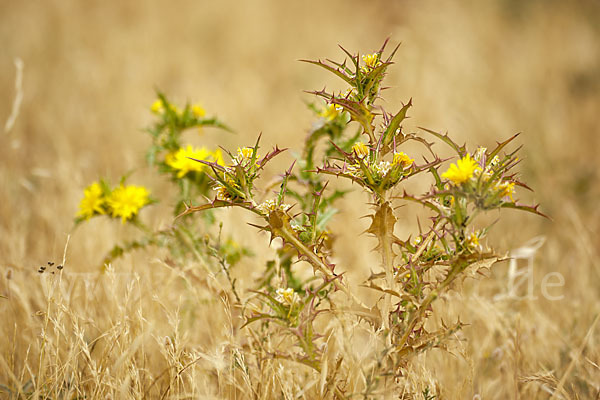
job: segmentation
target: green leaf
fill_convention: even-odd
[[[488,156],[488,160],[491,160],[495,156],[507,145],[520,135],[520,133],[517,133],[505,141],[503,142],[499,142],[498,141],[497,146]]]
[[[349,77],[336,68],[334,68],[326,64],[321,61],[317,61],[301,59],[302,60],[299,61],[308,63],[319,66],[333,73],[345,81],[349,84],[353,85],[353,80]]]
[[[437,137],[441,140],[447,144],[456,151],[459,156],[460,157],[464,157],[466,153],[466,149],[465,145],[460,146],[456,143],[446,134],[443,135],[434,131],[428,129],[426,128],[420,127],[418,128]]]
[[[374,235],[378,241],[378,246],[374,249],[379,250],[382,246],[382,241],[387,238],[394,238],[394,226],[397,220],[394,214],[389,202],[384,202],[377,210],[375,214],[370,216],[372,220],[370,227],[368,228],[366,232]]]
[[[532,213],[539,215],[548,219],[552,219],[550,217],[544,214],[538,210],[539,206],[540,205],[531,206],[514,203],[503,203],[500,208],[508,208],[520,210]]]
[[[317,220],[317,230],[323,232],[326,228],[327,224],[335,214],[337,214],[338,210],[333,208],[331,208],[320,214]]]
[[[408,103],[401,108],[397,114],[393,117],[385,131],[383,137],[382,144],[384,147],[390,143],[391,143],[395,135],[396,130],[398,129],[402,121],[406,118],[406,114],[408,110],[412,105],[412,97]]]

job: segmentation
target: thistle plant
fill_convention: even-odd
[[[148,227],[140,217],[140,210],[161,200],[152,197],[148,188],[135,185],[125,185],[129,176],[125,175],[121,179],[118,187],[113,188],[103,179],[93,183],[85,189],[75,221],[77,225],[94,217],[105,216],[121,219],[122,224],[129,224],[140,230],[140,236],[136,239],[115,245],[103,259],[102,266],[112,262],[129,252],[154,246],[168,249],[171,256],[181,262],[188,262],[190,256],[200,257],[205,264],[218,264],[210,267],[218,269],[224,262],[228,269],[243,256],[250,254],[249,250],[239,246],[233,239],[227,237],[223,240],[209,228],[217,223],[211,214],[205,214],[201,224],[188,218],[178,220],[176,224],[166,229],[155,231]],[[207,167],[192,159],[209,160],[219,164],[223,162],[221,150],[204,147],[195,147],[182,141],[185,132],[195,130],[197,134],[203,134],[203,128],[212,127],[227,131],[232,130],[215,117],[206,117],[206,111],[198,104],[186,104],[182,109],[169,101],[164,94],[158,92],[158,97],[149,109],[156,118],[154,123],[146,129],[152,141],[146,155],[147,163],[160,174],[168,177],[175,187],[175,198],[168,199],[174,202],[173,215],[178,215],[184,208],[185,202],[190,199],[209,195],[212,189],[212,181],[210,176],[206,174]]]
[[[460,320],[431,330],[432,307],[437,298],[472,274],[495,263],[502,257],[484,243],[490,227],[476,218],[486,212],[507,208],[543,215],[536,206],[525,205],[515,200],[517,188],[528,189],[514,170],[519,161],[516,150],[509,150],[517,134],[491,148],[459,146],[450,136],[423,127],[411,133],[402,126],[413,103],[409,100],[390,113],[381,104],[382,84],[398,47],[386,55],[387,40],[378,51],[363,56],[345,51],[345,61],[302,60],[338,76],[348,87],[340,92],[313,91],[318,101],[308,106],[317,116],[296,159],[274,184],[261,186],[256,183],[271,161],[288,149],[261,149],[260,138],[233,151],[182,146],[181,133],[186,129],[210,126],[229,129],[215,118],[206,118],[202,108],[188,105],[181,111],[161,94],[152,109],[159,119],[148,131],[153,141],[147,158],[162,174],[168,174],[178,189],[173,242],[161,241],[166,233],[150,234],[149,244],[166,246],[185,263],[185,246],[218,260],[227,275],[235,304],[242,308],[248,340],[244,349],[258,366],[265,360],[287,360],[304,365],[324,377],[325,391],[335,398],[370,397],[395,391],[413,356],[431,348],[446,348],[452,335],[464,326]],[[249,223],[281,244],[252,289],[238,294],[222,246],[210,245],[215,241],[192,215],[199,212],[209,215],[204,221],[215,221],[215,209],[237,207],[254,216]],[[346,267],[335,265],[331,221],[337,211],[336,204],[351,188],[329,188],[328,178],[355,184],[371,198],[365,207],[370,224],[365,234],[375,237],[379,262],[368,267],[372,273],[366,282],[350,282],[344,274]],[[362,365],[365,382],[360,391],[349,391],[350,365],[341,352],[332,357],[326,320],[339,318],[340,311],[365,325],[378,340],[370,363]],[[111,193],[105,183],[90,185],[81,204],[80,220],[104,214],[134,222],[139,209],[151,202],[142,199],[142,190],[121,185]],[[428,218],[428,225],[406,238],[399,238],[396,233],[400,205],[410,202],[423,206],[417,217]],[[378,293],[379,300],[368,307],[353,289],[359,284]],[[404,185],[408,180],[430,181],[429,191],[419,194],[408,193]],[[119,208],[115,191],[131,192],[138,208]],[[451,159],[441,157],[435,149],[436,142],[446,146],[457,156]],[[304,279],[301,269],[312,268],[312,278]],[[423,150],[418,154],[406,144],[413,142]]]

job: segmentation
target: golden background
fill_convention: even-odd
[[[600,2],[589,0],[568,1],[516,0],[443,2],[425,1],[179,1],[175,2],[9,1],[0,1],[0,124],[9,119],[15,97],[15,58],[23,61],[22,102],[12,130],[0,130],[0,296],[0,354],[18,367],[28,346],[38,340],[34,314],[43,304],[41,277],[35,271],[49,260],[61,260],[67,237],[71,233],[65,273],[95,271],[106,250],[132,232],[116,221],[93,220],[72,232],[73,221],[84,186],[103,176],[115,182],[125,172],[134,171],[129,182],[148,185],[158,195],[167,185],[152,179],[143,157],[150,140],[141,130],[153,120],[149,108],[159,88],[177,103],[196,101],[235,129],[236,135],[208,129],[200,136],[189,137],[191,142],[230,147],[252,144],[261,131],[264,149],[276,144],[298,150],[313,118],[303,103],[314,99],[302,90],[341,88],[333,76],[298,59],[330,58],[341,61],[343,54],[337,46],[363,53],[376,51],[388,36],[392,46],[402,42],[388,75],[385,107],[394,112],[403,101],[414,100],[404,129],[415,130],[419,126],[448,132],[460,142],[488,147],[520,131],[517,142],[523,146],[519,171],[535,192],[519,194],[523,201],[539,203],[552,221],[528,214],[505,211],[492,236],[497,249],[511,250],[542,234],[547,240],[535,255],[534,298],[498,303],[491,299],[506,287],[506,263],[497,265],[490,275],[457,299],[448,316],[460,315],[469,324],[464,333],[470,340],[459,357],[433,356],[427,371],[438,379],[447,398],[506,398],[534,393],[544,399],[540,374],[551,372],[573,394],[592,399],[600,390],[600,328],[592,325],[600,310],[600,183],[600,22]],[[368,212],[362,195],[353,194],[333,224],[343,230],[337,242],[340,268],[368,271],[370,241],[354,242],[366,222],[347,223]],[[267,238],[233,221],[241,215],[228,213],[225,228],[244,244],[266,252],[257,255],[257,272],[267,256]],[[163,274],[147,254],[138,253],[114,265],[122,270],[136,271],[151,280]],[[539,292],[543,275],[556,271],[564,276],[565,286],[549,290],[563,299],[551,302]],[[171,223],[167,203],[142,213],[155,228]],[[189,342],[210,348],[212,341],[194,334]],[[288,153],[278,165],[285,169],[293,159]],[[252,265],[238,272],[241,280],[252,271]],[[0,371],[0,383],[10,382],[9,374]],[[412,225],[415,218],[405,214],[400,220]]]

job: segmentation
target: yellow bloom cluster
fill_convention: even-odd
[[[442,177],[448,179],[455,185],[461,184],[467,181],[472,178],[476,170],[480,169],[477,161],[471,158],[470,154],[467,154],[466,156],[456,162],[456,164],[451,164],[448,170],[442,174]]]
[[[79,207],[80,209],[76,216],[87,220],[96,215],[106,215],[110,214],[113,217],[121,217],[123,223],[137,214],[139,210],[150,202],[148,190],[144,187],[131,185],[127,186],[122,185],[112,191],[106,192],[98,182],[94,182],[84,190],[84,197],[81,201]]]
[[[227,187],[219,182],[217,182],[213,188],[216,192],[216,199],[223,201],[230,201],[236,196],[230,192]],[[230,177],[226,175],[226,181],[228,185],[237,189],[240,189],[239,185]]]
[[[195,148],[189,145],[184,148],[183,147],[174,153],[167,154],[165,158],[165,163],[172,168],[177,171],[177,178],[181,178],[191,171],[201,172],[207,167],[200,162],[192,160],[193,159],[216,162],[219,164],[223,164],[222,154],[220,150],[211,151],[204,147],[199,148]]]
[[[196,118],[201,118],[205,116],[206,114],[206,112],[202,106],[198,104],[195,104],[191,106],[191,110],[193,114]]]
[[[472,248],[479,246],[479,231],[474,231],[476,232],[472,232],[465,240],[467,247]]]
[[[111,211],[111,215],[116,218],[121,217],[123,223],[135,216],[141,208],[149,203],[149,192],[145,187],[131,185],[127,186],[121,185],[121,186],[113,190],[111,194],[107,197],[106,201]]]
[[[333,104],[329,104],[325,106],[325,107],[319,114],[320,116],[329,121],[334,120],[339,114],[339,113],[343,111],[343,107]]]
[[[155,114],[159,114],[163,113],[165,109],[165,105],[161,99],[158,99],[154,101],[155,102],[151,105],[150,110]],[[169,109],[176,113],[177,115],[181,114],[181,110],[176,106],[172,104],[169,104]]]
[[[409,156],[402,152],[398,153],[394,153],[393,159],[392,163],[395,165],[399,165],[403,167],[404,168],[406,168],[413,164],[414,160],[409,157]]]
[[[217,184],[214,189],[217,192],[216,197],[217,200],[226,201],[232,200],[232,196],[229,192],[226,187],[219,184]]]
[[[387,161],[382,161],[377,164],[372,165],[372,170],[377,174],[383,179],[391,170],[392,169],[392,165]]]
[[[356,156],[360,159],[363,159],[369,156],[369,147],[363,143],[362,142],[358,142],[353,145],[352,150]]]
[[[292,306],[300,301],[299,295],[295,292],[293,288],[288,288],[284,289],[280,288],[276,290],[276,294],[275,298],[278,302],[286,304]]]
[[[504,182],[497,185],[497,189],[501,190],[500,191],[500,197],[509,197],[513,202],[514,200],[513,198],[515,183],[511,182]]]
[[[284,211],[288,211],[291,207],[291,205],[287,204],[280,204],[279,207],[277,205],[277,203],[275,199],[269,199],[257,206],[256,209],[260,212],[265,215],[269,215],[272,211],[274,211],[278,208]]]
[[[237,155],[233,160],[235,164],[247,166],[247,162],[251,160],[253,156],[254,152],[254,148],[250,147],[246,147],[240,148],[238,147],[237,151]],[[260,159],[260,156],[257,152],[255,159],[256,160],[256,164],[258,164],[258,160]]]
[[[160,99],[156,99],[149,109],[155,114],[162,114],[165,110],[165,103]],[[196,104],[191,105],[190,109],[191,109],[193,116],[197,118],[201,118],[206,115],[206,111],[201,105],[196,103]],[[172,104],[168,104],[169,108],[178,115],[182,115],[182,110]]]
[[[251,159],[254,153],[254,149],[250,147],[245,147],[243,148],[238,148],[237,151],[238,158],[243,159]]]
[[[79,210],[77,216],[87,220],[88,219],[95,215],[101,215],[105,214],[104,206],[105,202],[105,198],[103,196],[103,191],[101,186],[98,182],[94,182],[84,190],[84,198],[80,201]]]
[[[362,58],[366,66],[367,67],[372,69],[376,67],[380,63],[379,59],[379,55],[376,53],[371,54],[363,55]]]

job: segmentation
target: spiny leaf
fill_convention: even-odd
[[[185,157],[187,158],[194,161],[201,163],[210,167],[214,170],[217,170],[221,172],[227,172],[226,168],[216,162],[212,162],[204,160],[197,159],[190,157]]]
[[[276,145],[275,148],[261,159],[259,162],[259,169],[261,169],[272,159],[276,156],[287,150],[287,148],[280,149]]]
[[[394,226],[397,221],[389,202],[384,202],[378,209],[375,214],[370,216],[372,220],[370,227],[366,231],[366,232],[374,235],[378,240],[378,246],[374,249],[379,250],[383,245],[382,241],[386,238],[390,238],[394,236]]]
[[[399,127],[402,121],[406,118],[406,114],[408,110],[412,105],[412,97],[407,104],[402,107],[396,115],[392,118],[385,131],[382,140],[382,145],[385,146],[389,144],[395,136],[395,132]]]
[[[353,55],[340,45],[337,46],[350,58],[355,66],[356,70],[359,70],[359,66],[358,62],[359,56],[358,54],[354,56],[355,55]]]
[[[504,203],[500,206],[503,208],[508,208],[521,210],[533,213],[541,216],[551,220],[551,218],[547,215],[543,213],[538,210],[539,206],[539,205],[532,206],[519,204],[515,203]]]
[[[372,143],[375,143],[376,140],[372,132],[373,132],[372,122],[373,122],[375,116],[366,106],[361,103],[353,101],[348,99],[336,98],[331,98],[330,101],[332,104],[336,104],[341,106],[351,115],[351,120],[356,121],[363,126],[364,130],[370,137]]]
[[[220,200],[216,199],[212,202],[198,206],[191,206],[186,205],[186,209],[180,214],[174,218],[177,219],[186,215],[196,212],[204,211],[210,209],[227,207],[236,206],[244,208],[251,208],[252,204],[248,202],[242,202],[236,203],[228,201]]]
[[[299,61],[308,63],[319,66],[333,73],[345,81],[349,84],[353,84],[353,80],[341,71],[338,69],[328,65],[319,60],[320,61],[317,61],[301,59]]]
[[[426,128],[420,127],[418,128],[433,135],[437,137],[444,142],[454,149],[458,154],[460,157],[464,157],[466,153],[466,149],[465,145],[460,146],[456,143],[446,134],[443,135],[437,132],[428,129]]]
[[[517,133],[505,141],[503,142],[497,142],[497,146],[488,156],[488,160],[491,160],[495,156],[507,145],[520,135],[520,133]]]
[[[380,292],[385,293],[392,295],[401,299],[405,297],[396,291],[390,289],[386,289],[381,287],[377,285],[372,282],[371,281],[368,285],[364,284],[360,285],[362,287],[372,289]]]
[[[442,211],[434,204],[428,201],[420,199],[408,194],[405,190],[402,196],[395,197],[397,198],[411,201],[416,202],[422,205],[431,209],[439,214],[442,214]]]

